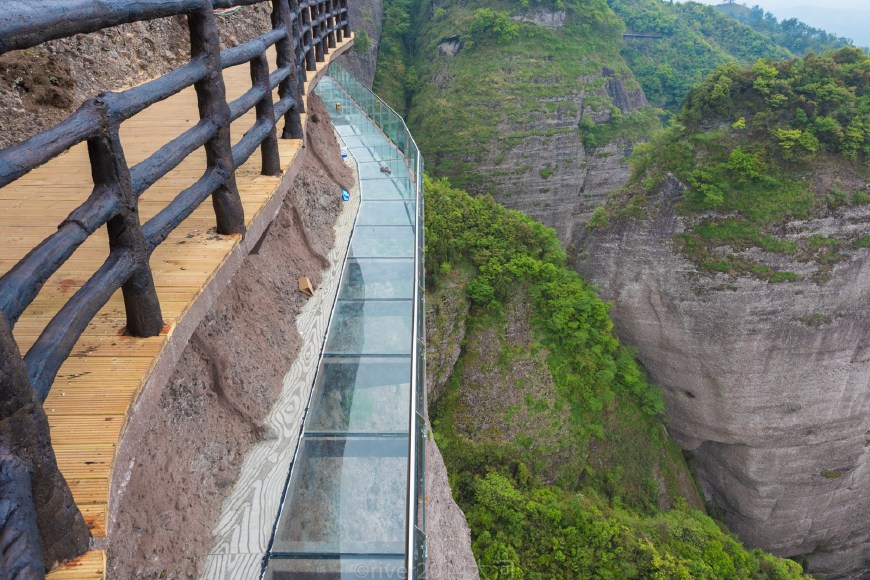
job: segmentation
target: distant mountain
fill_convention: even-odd
[[[755,5],[751,8],[743,4],[729,3],[724,3],[715,7],[718,11],[747,25],[758,32],[767,36],[773,41],[798,55],[804,55],[810,52],[821,53],[840,48],[852,44],[852,40],[813,26],[794,17],[779,19],[772,13],[765,11],[760,5]],[[818,24],[819,18],[809,18],[808,21]],[[818,10],[812,7],[803,7],[809,10]],[[824,12],[831,12],[827,8]]]
[[[648,99],[653,105],[671,111],[678,110],[689,90],[702,81],[719,66],[729,62],[749,65],[761,58],[784,60],[794,58],[794,53],[771,35],[757,30],[717,11],[714,7],[693,2],[672,3],[661,0],[607,0],[610,7],[623,21],[629,32],[661,34],[661,38],[655,40],[627,38],[620,51],[641,84]]]
[[[870,47],[870,10],[866,9],[857,10],[841,9],[826,7],[805,5],[788,9],[788,12],[806,22],[852,39],[855,45],[862,47]]]

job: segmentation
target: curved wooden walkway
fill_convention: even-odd
[[[151,380],[165,380],[175,363],[161,365],[161,355],[169,349],[180,353],[194,328],[214,299],[241,263],[245,252],[278,211],[280,177],[260,176],[260,159],[256,153],[236,174],[251,240],[214,234],[214,213],[208,201],[199,208],[154,251],[151,264],[166,326],[160,336],[144,339],[124,336],[125,312],[120,290],[96,316],[61,369],[44,404],[59,465],[94,536],[105,537],[114,456],[128,416],[141,390]],[[93,187],[85,143],[0,190],[0,276],[10,269],[85,200]],[[51,279],[15,326],[14,334],[22,353],[27,351],[51,318],[106,259],[109,247],[105,229],[89,238]],[[140,113],[122,126],[121,137],[130,166],[148,157],[170,138],[181,134],[200,120],[195,93],[191,88]],[[143,223],[202,175],[206,157],[202,148],[141,196],[139,206]],[[56,579],[104,577],[105,554],[95,550],[49,576]],[[251,87],[249,68],[245,65],[223,71],[229,100],[236,99]],[[279,140],[281,159],[285,175],[301,161],[301,140]],[[310,76],[305,88],[306,97],[330,61],[352,46],[352,36],[337,45]],[[255,120],[253,110],[233,124],[233,142],[237,142]],[[173,338],[182,320],[189,331]],[[274,71],[274,53],[269,57]]]

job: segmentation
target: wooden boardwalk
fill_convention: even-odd
[[[200,297],[241,241],[241,237],[214,234],[215,217],[209,201],[205,202],[153,252],[151,263],[165,324],[162,335],[145,339],[124,336],[125,315],[122,296],[119,290],[91,323],[58,373],[44,407],[51,426],[51,435],[59,465],[94,536],[105,537],[114,456],[130,410],[144,384],[154,370],[177,325]],[[5,250],[0,257],[0,275],[6,272],[60,224],[91,193],[92,183],[85,143],[0,190],[0,243]],[[104,229],[90,237],[50,280],[13,329],[23,355],[60,308],[108,257],[108,239]],[[121,137],[128,163],[131,167],[198,122],[196,94],[191,88],[140,113],[122,126]],[[201,149],[141,196],[139,204],[141,222],[146,222],[184,189],[201,177],[205,167],[205,152]],[[236,173],[248,227],[258,219],[277,190],[282,178],[261,176],[259,150]],[[50,578],[103,578],[106,556],[97,550],[51,574]],[[223,71],[229,100],[239,97],[251,87],[249,67],[244,65]],[[302,140],[279,140],[282,166],[286,172],[296,160]],[[253,110],[233,124],[234,144],[255,121]],[[326,62],[318,63],[318,76],[329,62],[352,44],[350,37],[329,52]],[[316,76],[310,71],[305,96]]]

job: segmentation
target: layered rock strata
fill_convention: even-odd
[[[818,234],[843,239],[843,256],[826,277],[813,276],[814,266],[796,257],[746,250],[782,271],[791,270],[803,275],[800,281],[774,284],[751,278],[705,273],[674,248],[673,237],[688,227],[673,207],[682,195],[683,186],[672,178],[651,198],[646,219],[623,219],[604,229],[588,230],[575,241],[585,250],[576,266],[614,306],[611,313],[621,339],[638,348],[638,355],[665,394],[671,435],[694,456],[697,476],[709,502],[723,510],[728,526],[748,544],[785,556],[805,555],[811,570],[825,578],[860,577],[870,572],[870,412],[870,249],[847,243],[868,231],[869,206],[845,207],[824,218],[784,224],[781,230],[793,240]]]

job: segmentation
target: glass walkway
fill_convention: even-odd
[[[265,573],[266,579],[330,579],[425,578],[425,546],[423,505],[424,393],[423,237],[422,158],[402,118],[341,67],[334,63],[316,90],[330,112],[334,126],[358,164],[361,203],[299,445],[269,553]]]

